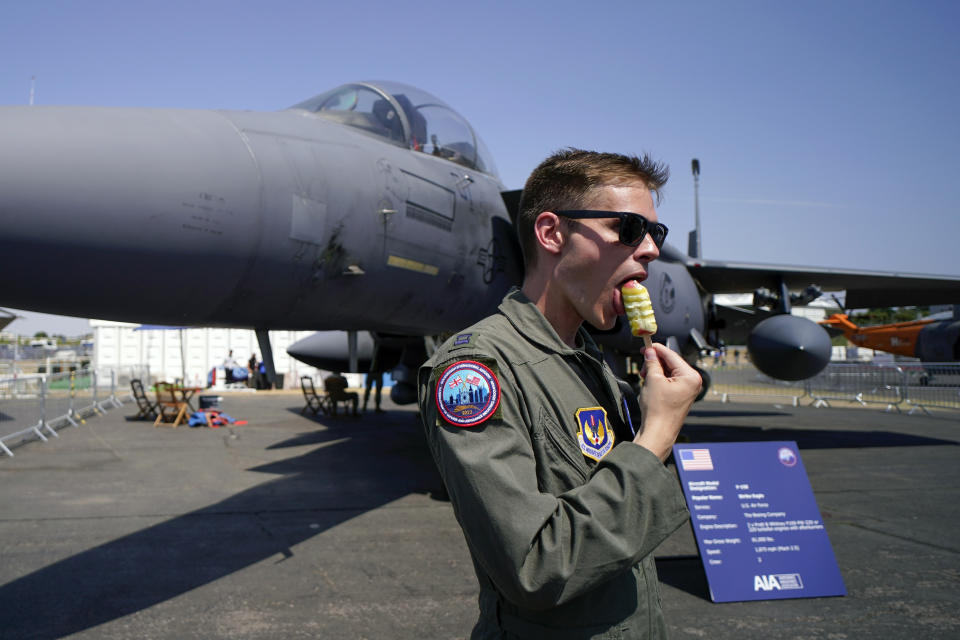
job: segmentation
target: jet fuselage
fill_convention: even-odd
[[[300,329],[367,329],[424,335],[466,325],[494,307],[511,283],[519,281],[519,262],[496,177],[429,154],[417,152],[297,109],[273,113],[70,107],[8,107],[0,110],[0,229],[0,255],[6,268],[19,267],[20,277],[6,277],[1,289],[4,305],[70,315],[150,323]]]

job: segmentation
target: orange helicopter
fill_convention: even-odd
[[[850,342],[862,347],[909,357],[917,357],[917,348],[918,337],[923,329],[936,322],[935,318],[927,318],[910,321],[888,324],[863,327],[858,326],[849,320],[848,315],[843,313],[836,313],[819,323],[834,330],[830,333],[842,333]]]

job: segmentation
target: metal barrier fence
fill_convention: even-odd
[[[130,400],[134,400],[130,382],[133,379],[140,379],[145,388],[149,389],[154,382],[151,375],[149,365],[124,366],[114,370],[116,375],[115,386],[119,394],[122,389],[122,397]]]
[[[0,447],[8,456],[14,456],[4,441],[18,437],[26,438],[33,435],[44,441],[48,440],[42,430],[45,426],[49,435],[57,436],[55,431],[43,422],[43,400],[45,393],[45,382],[42,376],[29,376],[0,381],[0,433],[6,433],[0,440]]]
[[[831,401],[853,402],[862,406],[883,405],[887,411],[900,411],[903,406],[909,407],[909,414],[919,411],[929,414],[929,409],[960,410],[960,363],[900,363],[880,364],[835,362],[830,364],[818,375],[804,381],[788,382],[769,378],[751,366],[726,366],[706,369],[711,378],[710,393],[725,402],[735,397],[756,397],[786,402],[798,407],[804,398],[809,398],[813,407],[829,406]]]
[[[775,401],[788,402],[794,406],[798,406],[800,400],[805,394],[802,384],[777,380],[769,377],[748,364],[738,366],[724,366],[704,369],[711,379],[710,394],[716,396],[720,396],[722,402],[727,402],[733,397],[753,397]]]
[[[909,414],[919,411],[929,414],[928,408],[935,408],[960,409],[960,363],[924,363],[920,365],[901,365],[905,380],[904,387],[905,391],[904,398],[906,403],[910,408]]]
[[[881,365],[858,363],[831,363],[819,374],[803,382],[806,394],[812,398],[814,407],[829,406],[829,400],[856,402],[862,406],[870,404],[884,404],[888,411],[898,409],[904,398],[904,380],[902,370],[893,365]]]
[[[76,426],[88,417],[122,406],[118,393],[130,398],[130,379],[138,377],[149,387],[150,381],[149,367],[130,367],[121,369],[83,370],[45,375],[16,376],[0,381],[0,450],[10,456],[14,456],[7,443],[18,438],[22,441],[34,438],[47,442],[48,436],[59,437],[56,429],[69,425]]]

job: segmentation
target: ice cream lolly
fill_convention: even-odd
[[[622,286],[621,292],[625,311],[630,324],[632,335],[637,336],[642,336],[646,346],[650,346],[650,335],[657,333],[657,325],[651,301],[647,289],[634,279]]]

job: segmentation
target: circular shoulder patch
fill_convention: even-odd
[[[442,373],[437,383],[436,402],[440,415],[451,425],[462,427],[471,427],[481,424],[495,413],[499,405],[500,397],[500,387],[498,379],[491,369],[477,361],[463,360],[449,365]]]

